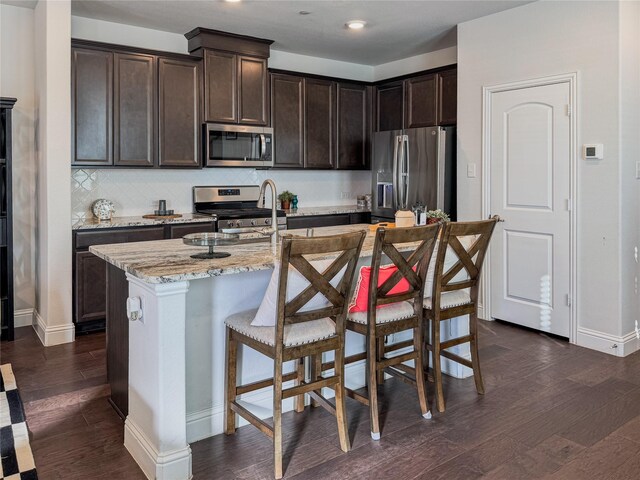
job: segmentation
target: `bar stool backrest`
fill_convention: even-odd
[[[284,325],[307,322],[328,317],[336,321],[336,332],[340,335],[344,335],[346,314],[353,285],[354,274],[366,232],[360,231],[341,235],[308,238],[292,237],[284,237],[282,241],[280,277],[278,291],[276,334],[276,341],[279,346],[283,344]],[[290,264],[310,283],[305,289],[287,303],[286,298],[287,286]],[[322,272],[318,271],[305,256],[318,256],[339,253],[338,257]],[[328,306],[311,310],[299,311],[320,292],[329,302]],[[336,288],[330,283],[344,268],[344,273]]]
[[[399,302],[423,298],[426,274],[440,229],[440,223],[425,226],[387,229],[379,228],[376,233],[371,265],[368,311],[370,317],[369,324],[374,326],[375,322],[371,320],[371,315],[375,315],[375,311],[377,307]],[[379,273],[384,254],[398,270],[378,287]],[[407,281],[409,288],[404,292],[392,294],[389,293],[403,278]],[[407,244],[416,244],[407,250]],[[422,302],[417,302],[420,306],[419,310],[421,311]]]
[[[469,222],[449,222],[444,224],[436,257],[432,295],[432,308],[436,310],[440,308],[441,293],[465,289],[469,289],[472,302],[476,303],[479,279],[482,266],[492,233],[499,218],[495,217],[488,220]],[[455,253],[458,259],[445,273],[444,269],[446,253],[450,249]],[[466,239],[460,240],[464,237],[475,237],[470,241]],[[466,278],[460,279],[460,275]]]

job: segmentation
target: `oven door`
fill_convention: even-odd
[[[238,167],[267,168],[273,166],[272,143],[273,132],[271,128],[255,127],[233,125],[211,124],[204,124],[205,154],[205,167]]]

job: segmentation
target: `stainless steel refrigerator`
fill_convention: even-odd
[[[456,217],[456,176],[455,127],[427,127],[378,132],[374,134],[372,165],[372,222],[393,221],[397,209],[410,209],[418,203],[426,206],[428,210],[441,209],[449,214],[453,221]]]

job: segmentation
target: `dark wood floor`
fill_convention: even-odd
[[[306,409],[302,414],[284,414],[286,477],[300,479],[392,479],[534,479],[640,479],[640,353],[621,359],[576,347],[555,339],[495,322],[481,322],[481,356],[487,390],[485,397],[476,396],[473,380],[446,379],[447,411],[430,421],[422,420],[413,389],[392,379],[382,388],[382,438],[378,443],[370,440],[368,411],[358,403],[348,400],[352,452],[344,454],[339,447],[334,419],[322,409]],[[107,403],[103,334],[79,337],[75,343],[44,349],[30,328],[18,329],[15,343],[1,343],[1,363],[12,363],[26,411],[37,468],[42,479],[141,479],[145,478],[122,445],[122,422]],[[194,479],[249,479],[272,478],[271,442],[250,425],[229,438],[222,435],[192,444]]]

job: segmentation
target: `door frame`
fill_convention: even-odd
[[[577,141],[578,137],[577,124],[578,72],[568,73],[499,84],[490,86],[482,86],[482,147],[481,158],[482,180],[482,218],[487,218],[491,215],[490,206],[491,191],[490,170],[491,124],[491,100],[494,93],[540,86],[567,83],[570,91],[569,95],[570,107],[569,117],[570,121],[570,233],[570,284],[569,289],[571,301],[570,308],[570,343],[577,343],[578,293],[577,283],[578,275],[578,240],[577,236],[579,192],[577,178],[578,174]],[[481,276],[482,286],[482,301],[484,318],[491,319],[491,295],[490,268],[483,268]],[[490,265],[490,251],[488,249],[485,260],[485,264]]]

